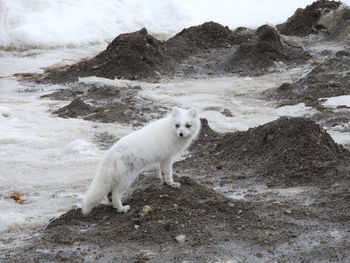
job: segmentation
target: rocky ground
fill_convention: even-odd
[[[116,78],[156,82],[162,78],[226,76],[234,74],[254,76],[310,63],[314,69],[292,83],[282,84],[279,88],[266,91],[261,97],[286,105],[304,103],[317,109],[318,113],[310,119],[285,117],[247,131],[222,134],[212,130],[206,120],[202,119],[202,131],[197,141],[191,146],[189,157],[173,166],[182,186],[179,190],[162,186],[157,178],[157,171],[151,170],[144,173],[128,194],[125,203],[132,205],[129,213],[119,214],[110,206],[100,205],[88,216],[84,217],[79,209],[72,210],[55,219],[23,248],[11,250],[0,256],[2,262],[230,262],[347,262],[350,257],[350,151],[335,143],[329,134],[322,128],[349,123],[349,109],[336,110],[323,107],[321,98],[350,94],[349,56],[345,34],[348,27],[346,19],[349,9],[342,8],[339,2],[321,0],[297,11],[286,23],[273,27],[264,25],[255,30],[239,28],[234,31],[213,22],[185,29],[167,41],[161,41],[148,34],[146,29],[116,37],[105,50],[95,57],[65,68],[56,69],[36,78],[35,81],[53,83],[68,83],[69,88],[57,91],[47,96],[72,102],[52,113],[62,117],[140,125],[163,114],[166,109],[162,104],[155,105],[137,96],[139,86],[118,87],[106,85],[102,87],[77,82],[78,77],[97,76],[112,79]],[[316,51],[301,45],[315,40],[339,42],[343,48],[336,52]],[[116,139],[106,134],[96,138],[96,143],[107,149]]]

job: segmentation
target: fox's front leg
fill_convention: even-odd
[[[166,159],[160,162],[160,175],[162,182],[165,182],[165,184],[169,185],[169,186],[178,188],[180,187],[180,183],[176,182],[174,182],[173,177],[172,167],[173,163],[172,159]]]

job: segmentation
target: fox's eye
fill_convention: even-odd
[[[178,128],[180,127],[180,124],[175,124],[175,127]]]
[[[186,128],[190,128],[192,126],[190,124],[186,124]]]

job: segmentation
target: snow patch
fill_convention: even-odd
[[[92,155],[100,155],[96,152],[98,151],[95,146],[88,142],[82,139],[76,139],[68,144],[64,152],[70,154]]]
[[[339,106],[343,106],[348,107],[350,108],[350,95],[344,95],[340,96],[333,97],[327,98],[323,98],[319,100],[324,100],[326,101],[321,104],[326,107],[335,108]]]
[[[0,118],[2,117],[6,118],[10,117],[10,109],[6,107],[0,105]]]

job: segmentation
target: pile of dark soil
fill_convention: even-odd
[[[227,66],[228,70],[245,75],[260,75],[268,72],[276,66],[275,63],[280,62],[289,64],[292,63],[305,63],[306,60],[310,58],[309,53],[305,52],[301,47],[291,46],[286,42],[282,40],[278,32],[272,27],[267,25],[263,25],[257,29],[254,39],[249,42],[241,44],[238,49],[229,60]]]
[[[326,60],[317,66],[308,74],[294,83],[284,83],[279,88],[270,90],[264,93],[267,97],[279,100],[282,105],[291,104],[295,104],[303,102],[307,105],[314,106],[318,106],[321,102],[317,99],[350,94],[350,90],[349,86],[350,80],[350,75],[349,71],[350,63],[350,52],[346,51],[338,51],[334,56]]]
[[[108,85],[98,86],[91,84],[78,84],[69,89],[60,89],[50,94],[42,96],[44,98],[48,98],[58,100],[72,101],[69,104],[53,112],[56,116],[64,118],[81,118],[87,120],[109,123],[115,122],[124,123],[135,125],[139,125],[164,115],[165,108],[156,105],[151,101],[146,101],[136,95],[139,89],[138,85],[126,88],[122,88]]]
[[[215,143],[218,139],[219,138],[223,136],[223,135],[211,129],[208,123],[207,119],[202,118],[200,119],[201,123],[201,127],[200,132],[197,139],[193,142],[190,148],[191,151],[202,146],[206,144],[211,144]]]
[[[327,32],[328,33],[324,36],[328,39],[338,41],[347,41],[347,43],[350,39],[349,35],[350,31],[350,8],[348,7],[343,7],[331,11],[325,15],[323,15],[320,19],[318,23],[318,26],[326,28]]]
[[[277,26],[278,31],[282,34],[286,35],[299,36],[303,37],[312,34],[318,33],[326,29],[326,28],[318,24],[319,21],[322,15],[325,14],[331,10],[337,9],[341,6],[341,2],[335,1],[322,0],[318,0],[309,5],[304,9],[301,8],[297,9],[295,13],[284,23]]]
[[[231,31],[227,26],[225,27],[217,23],[211,22],[207,22],[203,24],[198,26],[194,26],[184,29],[173,37],[166,41],[165,43],[167,47],[171,53],[177,53],[171,56],[179,56],[186,57],[194,54],[200,50],[206,50],[214,48],[226,48],[232,45],[239,44],[250,39],[252,36],[252,34],[245,34],[243,29],[239,31]]]
[[[118,87],[113,86],[105,85],[98,86],[93,84],[89,85],[83,84],[75,84],[71,88],[59,89],[52,93],[41,96],[41,98],[48,98],[56,100],[65,100],[70,101],[78,98],[85,101],[86,100],[99,103],[111,102],[116,101],[120,101],[124,99],[128,95],[132,95],[134,96],[136,92],[139,88],[138,86],[132,87],[127,91]]]
[[[123,103],[119,103],[117,102],[105,104],[104,106],[98,107],[92,106],[86,103],[79,98],[75,98],[72,102],[65,106],[53,112],[53,113],[59,117],[66,118],[81,118],[86,120],[90,120],[103,122],[108,123],[116,122],[123,123],[133,124],[135,125],[143,123],[147,121],[143,112],[135,111],[134,107],[130,107]]]
[[[49,73],[43,80],[45,82],[55,83],[74,82],[80,77],[95,76],[112,79],[117,78],[129,79],[133,80],[138,79],[155,80],[159,78],[161,74],[169,74],[174,71],[175,65],[181,60],[189,56],[210,48],[217,48],[234,44],[242,40],[246,34],[235,33],[227,28],[213,22],[209,22],[198,26],[185,29],[167,41],[161,41],[148,34],[147,30],[144,28],[139,31],[119,35],[108,45],[106,49],[95,57],[78,63],[62,70],[60,69]]]
[[[201,25],[188,28],[183,30],[167,41],[160,41],[148,34],[145,28],[133,33],[121,34],[112,41],[105,50],[92,59],[82,61],[69,67],[50,71],[41,81],[53,83],[77,82],[78,77],[96,76],[113,79],[120,78],[134,80],[138,79],[154,81],[162,77],[187,76],[194,76],[200,72],[208,75],[217,74],[226,74],[244,71],[247,74],[256,75],[256,71],[262,73],[276,61],[289,62],[305,61],[309,56],[302,49],[290,46],[281,40],[278,34],[273,28],[266,26],[260,27],[254,37],[254,31],[243,28],[239,28],[233,31],[228,28],[213,22],[208,22]],[[240,43],[242,45],[232,58],[231,54]],[[239,67],[245,67],[242,71]]]
[[[191,259],[195,262],[208,262],[210,258],[236,256],[236,250],[229,247],[244,247],[248,245],[255,263],[264,255],[260,251],[268,250],[267,257],[274,257],[273,247],[277,244],[288,242],[301,235],[306,228],[297,224],[290,222],[290,218],[304,218],[311,214],[308,209],[297,209],[287,204],[276,204],[272,202],[263,202],[255,203],[229,199],[195,182],[188,177],[174,178],[182,184],[180,189],[160,185],[159,181],[154,177],[147,177],[141,180],[129,199],[124,202],[131,205],[131,210],[125,214],[118,213],[112,207],[103,205],[98,206],[87,216],[83,216],[80,209],[71,210],[51,222],[42,234],[35,238],[35,242],[11,255],[5,255],[4,262],[59,262],[63,261],[86,262],[92,262],[98,259],[109,262],[113,259],[118,262],[165,262],[178,262],[178,256],[182,255],[183,260]],[[158,251],[158,255],[146,254],[140,259],[140,251],[148,250]],[[145,205],[150,207],[147,213],[142,213]],[[180,235],[184,235],[184,239],[175,239]],[[285,210],[289,209],[294,212],[286,214]]]
[[[247,202],[228,199],[212,190],[202,186],[187,177],[175,178],[182,184],[180,189],[162,186],[157,179],[148,177],[143,180],[129,198],[123,203],[131,205],[131,210],[125,214],[118,213],[110,206],[101,205],[94,209],[88,216],[84,217],[79,209],[69,211],[51,223],[46,229],[44,236],[45,240],[55,244],[68,245],[87,240],[101,246],[110,246],[120,242],[131,241],[144,244],[177,244],[175,237],[181,234],[186,236],[186,245],[193,247],[212,243],[214,239],[217,242],[234,239],[251,242],[263,245],[267,243],[281,242],[288,239],[292,233],[284,233],[283,226],[279,227],[280,234],[273,237],[266,235],[264,231],[272,229],[269,220],[258,214],[258,209],[254,209],[251,203]],[[145,205],[151,206],[152,210],[143,215],[142,210]],[[290,227],[294,224],[275,222],[275,226],[282,224]]]
[[[97,112],[96,108],[85,103],[79,98],[77,98],[67,105],[59,109],[54,112],[57,116],[64,118],[75,118],[83,116]]]
[[[143,79],[149,77],[155,77],[160,69],[165,66],[168,59],[166,52],[161,42],[155,38],[148,34],[147,30],[145,28],[132,33],[122,34],[118,36],[109,44],[105,50],[93,58],[88,60],[82,61],[67,68],[49,73],[47,77],[44,78],[44,81],[54,83],[72,82],[77,81],[78,77],[94,76],[108,78],[112,79],[116,78],[133,79]]]
[[[250,129],[245,132],[228,133],[223,136],[207,136],[211,139],[206,139],[204,134],[209,132],[203,133],[198,141],[193,147],[193,160],[189,159],[183,167],[191,167],[196,163],[203,167],[213,166],[218,169],[229,170],[242,169],[242,167],[252,167],[258,177],[270,185],[280,185],[290,187],[304,185],[327,185],[346,178],[344,168],[350,160],[350,152],[345,149],[340,145],[336,144],[329,134],[313,121],[302,118],[288,118],[284,117],[277,120],[255,128]]]
[[[191,157],[182,162],[175,163],[175,168],[186,169],[191,169],[194,167],[200,171],[204,171],[208,170],[208,165],[213,167],[216,165],[221,166],[221,164],[218,164],[216,157],[210,156],[211,152],[213,152],[217,144],[221,141],[224,134],[215,131],[211,129],[208,123],[207,119],[201,118],[201,128],[200,133],[198,137],[191,145],[189,149],[191,153]]]

